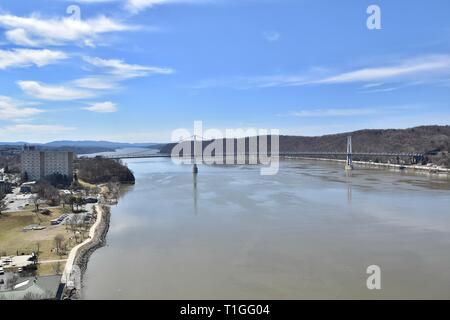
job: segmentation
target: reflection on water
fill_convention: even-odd
[[[193,175],[193,185],[194,209],[196,216],[198,212],[198,204],[197,206],[198,199],[197,201],[198,197],[197,184],[197,178],[198,176],[195,172]]]
[[[260,176],[259,166],[202,166],[198,176],[192,174],[192,166],[176,166],[168,159],[130,160],[129,165],[137,177],[136,185],[128,189],[112,212],[112,219],[107,246],[95,252],[91,258],[85,280],[85,298],[92,299],[267,299],[326,298],[450,298],[450,217],[448,212],[450,184],[448,178],[383,170],[362,169],[346,172],[340,164],[291,160],[282,162],[279,175],[273,176]],[[366,287],[366,267],[373,264],[380,265],[382,272],[382,291],[369,291]]]
[[[346,170],[346,174],[347,192],[347,200],[350,205],[352,201],[352,172],[354,171],[350,170]]]

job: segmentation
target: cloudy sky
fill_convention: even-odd
[[[0,141],[18,141],[41,142],[64,139],[99,139],[136,142],[170,142],[171,132],[178,128],[192,128],[194,120],[203,120],[205,128],[279,128],[282,134],[316,135],[368,128],[400,128],[429,124],[450,124],[450,2],[446,0],[425,1],[351,0],[344,1],[326,0],[46,0],[22,1],[2,0],[0,4]],[[367,25],[367,7],[376,3],[381,9],[381,30],[368,30]]]

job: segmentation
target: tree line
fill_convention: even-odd
[[[133,173],[121,160],[115,160],[98,157],[93,158],[80,158],[75,163],[75,167],[77,171],[77,177],[82,180],[93,184],[98,184],[111,182],[128,183],[135,183],[135,178]]]

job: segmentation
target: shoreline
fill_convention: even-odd
[[[64,286],[64,290],[63,299],[79,300],[82,296],[83,283],[84,275],[86,271],[90,256],[98,249],[106,245],[106,238],[110,224],[110,218],[111,214],[108,206],[97,205],[95,206],[97,213],[97,220],[91,228],[89,232],[89,239],[85,240],[84,242],[73,248],[69,255],[61,280],[61,285]]]
[[[450,169],[445,168],[441,167],[432,167],[417,165],[406,165],[383,163],[378,163],[362,161],[353,161],[354,165],[362,167],[370,167],[380,169],[387,169],[408,170],[412,170],[417,171],[426,172],[430,174],[450,174]],[[336,159],[319,158],[303,157],[284,157],[282,158],[291,160],[296,159],[302,159],[320,161],[328,161],[333,162],[346,163],[346,160]]]

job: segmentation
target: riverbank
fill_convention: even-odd
[[[360,161],[353,161],[353,164],[359,167],[380,168],[386,169],[407,170],[419,171],[424,172],[442,174],[450,174],[450,169],[436,166],[409,165],[405,165],[384,163],[379,163]],[[333,159],[322,158],[300,157],[284,157],[284,159],[302,159],[320,161],[337,162],[345,164],[347,160]]]
[[[68,299],[80,299],[81,297],[83,284],[83,276],[86,271],[89,258],[95,250],[104,246],[110,222],[110,211],[109,207],[102,205],[96,205],[95,208],[97,215],[97,220],[91,228],[89,234],[89,238],[85,241],[72,249],[69,255],[63,275],[61,279],[61,283],[65,288],[65,292],[64,297]]]
[[[83,277],[87,269],[88,262],[90,257],[94,251],[104,246],[106,242],[106,237],[109,229],[111,212],[108,203],[117,202],[119,195],[119,187],[114,184],[103,184],[98,186],[100,189],[100,202],[92,208],[96,214],[96,220],[90,229],[88,238],[82,243],[73,248],[70,253],[61,279],[61,285],[64,286],[64,293],[63,297],[66,299],[80,299],[82,295],[83,281]]]

